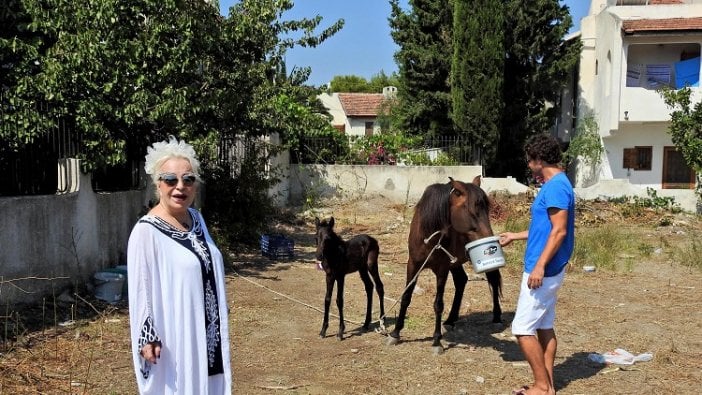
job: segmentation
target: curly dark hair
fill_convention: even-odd
[[[541,160],[549,164],[555,165],[560,163],[562,159],[562,153],[560,143],[555,137],[545,134],[538,134],[529,138],[525,144],[525,150],[528,160]]]

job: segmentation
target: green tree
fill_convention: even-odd
[[[52,107],[74,119],[84,147],[83,156],[85,168],[91,169],[123,163],[128,140],[138,146],[171,133],[190,138],[205,135],[211,131],[210,115],[214,110],[212,77],[207,68],[216,62],[219,23],[217,10],[206,2],[83,0],[58,0],[54,1],[24,0],[23,4],[31,18],[30,28],[49,37],[53,42],[41,60],[41,70],[32,82]]]
[[[191,141],[199,152],[211,185],[207,195],[210,203],[219,200],[227,203],[215,209],[213,225],[240,235],[230,224],[235,223],[251,233],[261,228],[266,211],[254,209],[248,202],[267,202],[266,188],[272,180],[262,169],[270,149],[242,160],[235,166],[226,167],[214,160],[221,143],[233,136],[261,136],[278,132],[288,143],[304,132],[329,131],[316,96],[318,89],[305,85],[310,68],[298,69],[286,74],[283,62],[285,52],[295,46],[315,47],[342,28],[343,19],[321,29],[321,16],[296,20],[282,20],[282,14],[294,6],[292,0],[242,0],[230,9],[229,17],[222,19],[217,8],[205,1],[147,0],[11,0],[0,6],[1,87],[3,91],[1,146],[22,147],[47,134],[57,115],[73,120],[81,139],[85,169],[102,169],[125,162],[125,149],[134,149],[137,157],[142,157],[146,146],[171,134]],[[41,120],[32,107],[40,101],[55,111]],[[231,211],[230,207],[247,207],[248,213]],[[240,171],[235,181],[230,176],[234,167]],[[248,217],[252,214],[260,215],[255,221]]]
[[[379,73],[372,76],[368,84],[372,87],[372,92],[377,93],[383,93],[383,88],[391,86],[397,87],[399,84],[398,76],[395,72],[389,76],[387,75],[381,70]]]
[[[392,39],[401,47],[394,55],[399,69],[398,103],[393,109],[394,126],[412,135],[454,135],[453,123],[450,118],[451,102],[449,74],[451,69],[453,9],[453,0],[415,0],[410,2],[411,9],[406,11],[401,8],[398,0],[391,0],[391,13],[390,22]]]
[[[32,20],[21,0],[9,0],[0,5],[0,74],[0,106],[0,153],[4,150],[16,150],[31,142],[46,129],[53,125],[54,117],[48,112],[37,112],[37,107],[43,98],[36,82],[37,75],[41,72],[43,59],[47,47],[51,45],[51,39],[41,32],[33,31],[30,27]]]
[[[502,88],[504,56],[502,27],[503,16],[501,0],[479,0],[474,2],[456,1],[453,13],[453,59],[451,73],[452,117],[458,134],[465,137],[470,143],[476,163],[492,163],[499,138],[503,105]]]
[[[505,2],[504,14],[505,54],[503,94],[505,106],[503,113],[502,128],[497,151],[496,161],[487,164],[487,173],[496,177],[512,175],[520,179],[525,179],[525,172],[523,146],[528,137],[537,133],[543,133],[553,126],[559,103],[558,98],[569,74],[574,68],[579,58],[581,45],[579,40],[563,41],[572,24],[567,6],[561,6],[558,0],[509,0]]]
[[[328,91],[331,93],[336,92],[350,92],[373,93],[372,88],[364,77],[355,75],[341,75],[333,77],[329,85]]]
[[[288,73],[284,61],[286,51],[295,46],[316,47],[343,27],[344,20],[339,20],[318,32],[322,20],[320,16],[291,21],[282,19],[282,14],[294,6],[293,2],[288,0],[250,0],[240,2],[230,9],[229,15],[224,24],[224,40],[237,48],[222,47],[236,63],[224,62],[222,67],[232,76],[232,88],[222,90],[223,97],[218,102],[224,112],[239,118],[230,117],[234,122],[219,129],[227,136],[236,135],[259,136],[277,134],[281,136],[284,146],[293,150],[298,149],[302,136],[307,134],[318,135],[333,134],[333,129],[325,117],[325,109],[317,99],[319,89],[306,85],[311,69],[307,68],[294,69]],[[269,215],[273,212],[266,188],[275,180],[275,168],[269,175],[263,172],[268,156],[277,152],[269,147],[238,160],[239,174],[231,179],[229,166],[213,168],[212,176],[215,192],[209,195],[211,211],[208,220],[230,237],[255,242]],[[219,81],[224,85],[231,81]],[[299,36],[295,39],[288,37]]]
[[[681,153],[687,164],[695,171],[697,182],[698,201],[702,201],[702,102],[698,101],[694,104],[691,98],[692,90],[688,87],[678,90],[667,89],[661,92],[666,104],[672,109],[670,126],[668,131],[671,137],[673,143]]]
[[[269,133],[276,113],[271,112],[280,94],[299,97],[286,91],[304,83],[309,70],[298,70],[283,83],[274,81],[271,71],[279,68],[286,50],[296,45],[314,47],[340,29],[344,21],[339,21],[316,33],[322,17],[288,21],[281,18],[283,12],[293,7],[291,0],[244,0],[232,7],[229,18],[222,18],[216,8],[204,1],[191,2],[144,0],[18,0],[16,7],[27,17],[12,24],[18,29],[27,29],[34,35],[25,41],[16,34],[4,33],[1,45],[27,49],[25,57],[37,57],[37,70],[24,80],[17,78],[6,90],[14,102],[34,91],[58,112],[73,117],[84,144],[84,165],[89,169],[114,165],[124,162],[127,141],[138,147],[171,134],[186,138],[203,147],[223,136],[241,134],[254,136]],[[6,137],[25,144],[47,132],[45,128],[34,127]],[[36,125],[11,112],[5,115],[5,122]],[[36,50],[36,36],[49,43],[43,51]],[[7,36],[19,41],[24,47],[12,44]],[[12,70],[18,77],[24,70],[17,67]]]
[[[390,76],[388,76],[382,71],[374,75],[368,80],[363,77],[355,75],[346,75],[334,76],[327,90],[329,93],[338,92],[349,92],[372,93],[382,93],[383,88],[389,86],[397,86],[398,82],[398,76],[394,73]]]

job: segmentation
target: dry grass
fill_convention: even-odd
[[[699,263],[700,243],[696,237],[702,228],[699,218],[641,210],[633,217],[625,217],[612,205],[591,202],[579,205],[577,230],[578,248],[559,301],[559,354],[556,371],[559,393],[658,393],[692,393],[702,379],[699,368],[702,345],[698,337],[702,330],[700,282],[702,278]],[[322,321],[319,313],[291,303],[233,275],[228,280],[235,393],[341,394],[346,393],[506,393],[530,379],[508,327],[489,324],[490,305],[486,283],[478,278],[469,283],[458,328],[448,339],[447,351],[441,357],[431,357],[428,340],[433,322],[431,307],[435,286],[432,274],[423,272],[418,283],[424,294],[414,296],[401,345],[388,348],[378,334],[351,334],[354,325],[347,325],[350,334],[345,342],[316,338]],[[50,301],[43,306],[4,306],[0,350],[0,394],[134,394],[136,386],[131,360],[126,304],[110,306],[85,295],[71,305]],[[319,216],[336,215],[343,237],[363,231],[374,235],[381,241],[381,271],[388,298],[396,298],[403,287],[407,227],[412,209],[375,200],[346,203],[337,202],[318,209]],[[297,260],[287,263],[273,262],[243,252],[231,258],[237,272],[278,291],[321,307],[323,280],[312,264],[311,225],[301,221],[280,224],[278,230],[295,237]],[[493,230],[521,230],[528,224],[529,198],[494,196]],[[596,366],[587,361],[587,353],[609,351],[617,346],[635,352],[654,352],[654,361],[621,369]],[[506,290],[502,306],[509,321],[516,295],[522,249],[516,245],[506,252],[510,265],[504,272]],[[348,319],[359,321],[364,303],[360,280],[348,276],[345,305]],[[582,273],[581,264],[593,262],[599,267],[595,273]],[[332,318],[330,333],[334,333],[337,322]],[[446,302],[453,291],[447,288]]]

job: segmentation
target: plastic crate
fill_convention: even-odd
[[[261,250],[261,255],[273,260],[292,259],[294,255],[294,241],[280,234],[272,234],[266,235],[262,235],[260,240]]]

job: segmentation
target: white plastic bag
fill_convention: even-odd
[[[638,355],[634,355],[624,349],[616,348],[618,349],[601,354],[595,353],[589,354],[588,359],[594,362],[606,364],[632,365],[636,362],[643,362],[650,361],[653,357],[653,353],[643,353]]]

